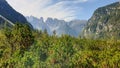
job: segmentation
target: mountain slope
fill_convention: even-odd
[[[0,15],[2,16],[13,23],[19,22],[25,24],[25,23],[30,25],[31,24],[27,23],[27,21],[25,17],[16,11],[8,4],[6,0],[0,0]],[[0,20],[0,22],[3,22],[3,20]]]
[[[117,2],[103,7],[98,8],[94,13],[93,15],[89,20],[83,32],[84,36],[84,37],[89,38],[109,38],[113,37],[120,38],[120,6],[119,2]]]
[[[13,25],[15,24],[13,23],[12,22],[1,15],[0,16],[1,21],[4,20],[10,24]]]

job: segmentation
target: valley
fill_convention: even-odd
[[[83,10],[86,12],[85,9],[90,6],[92,7],[87,12],[90,12],[93,6],[96,6],[103,2],[99,0],[94,1],[82,0],[73,0],[69,1],[59,0],[53,1],[55,0],[35,0],[37,1],[30,0],[29,2],[26,0],[0,0],[0,68],[120,68],[120,18],[120,4],[117,0],[116,2],[109,0],[111,1],[105,1],[107,5],[102,6],[96,9],[93,14],[89,20],[76,19],[75,13],[74,15],[75,9],[72,8],[77,8],[76,10],[78,12],[77,10]],[[38,12],[35,11],[36,9],[32,4],[34,4],[37,8],[37,4],[40,6],[44,7],[44,9],[40,7],[39,8],[41,11],[48,12],[43,15],[42,12],[36,15],[42,15],[44,16],[39,18],[31,15],[32,16],[25,16],[20,13],[9,5],[9,3],[17,7],[18,9],[18,5],[23,12],[24,11],[20,6],[21,6],[31,14],[33,10],[34,10],[33,14]],[[84,9],[85,8],[78,9],[79,5],[80,8],[83,3],[83,6],[87,4],[86,8]],[[30,9],[24,7],[25,4],[29,5]],[[47,16],[49,16],[49,14],[54,17],[50,17],[44,18]],[[69,21],[66,21],[66,17],[70,19]],[[100,2],[100,3],[96,5],[95,1],[96,2]],[[78,13],[82,15],[82,11]],[[86,13],[86,16],[90,14]],[[31,5],[27,4],[30,2]],[[64,17],[61,19],[62,15]],[[54,11],[54,14],[50,14],[53,13]],[[20,5],[17,4],[22,4],[19,6]],[[69,6],[69,8],[66,7]]]

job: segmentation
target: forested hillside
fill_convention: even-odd
[[[57,37],[55,33],[54,34],[53,36],[49,36],[45,30],[44,32],[38,31],[33,31],[28,27],[30,26],[20,24],[16,24],[12,29],[6,28],[2,30],[0,30],[0,68],[120,68],[120,40],[108,39],[110,40],[92,40],[86,39],[76,38],[66,35],[60,36],[62,37]]]

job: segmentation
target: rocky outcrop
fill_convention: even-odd
[[[119,2],[117,2],[103,7],[98,8],[94,13],[93,15],[89,20],[85,28],[84,27],[83,35],[84,33],[84,37],[89,38],[96,38],[94,39],[99,38],[109,38],[113,37],[120,38],[120,6]]]

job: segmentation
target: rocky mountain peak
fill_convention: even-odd
[[[56,34],[59,36],[63,34],[66,34],[77,37],[79,35],[86,23],[86,21],[83,21],[85,22],[78,20],[80,21],[65,22],[67,21],[56,19],[58,18],[47,18],[47,19],[44,23],[44,19],[42,16],[39,20],[38,18],[34,19],[36,18],[31,16],[30,17],[26,17],[28,21],[32,24],[34,28],[40,30],[44,31],[46,28],[48,32],[51,36],[53,33],[53,31],[56,31]],[[81,23],[82,22],[84,23]]]
[[[120,18],[119,20],[120,16],[120,9],[118,9],[120,6],[119,2],[117,2],[103,7],[98,8],[94,13],[93,15],[89,20],[87,24],[85,30],[84,28],[84,32],[83,32],[85,37],[87,38],[91,37],[89,38],[99,38],[110,37],[114,36],[115,37],[120,37],[120,26],[119,28],[120,24]]]

